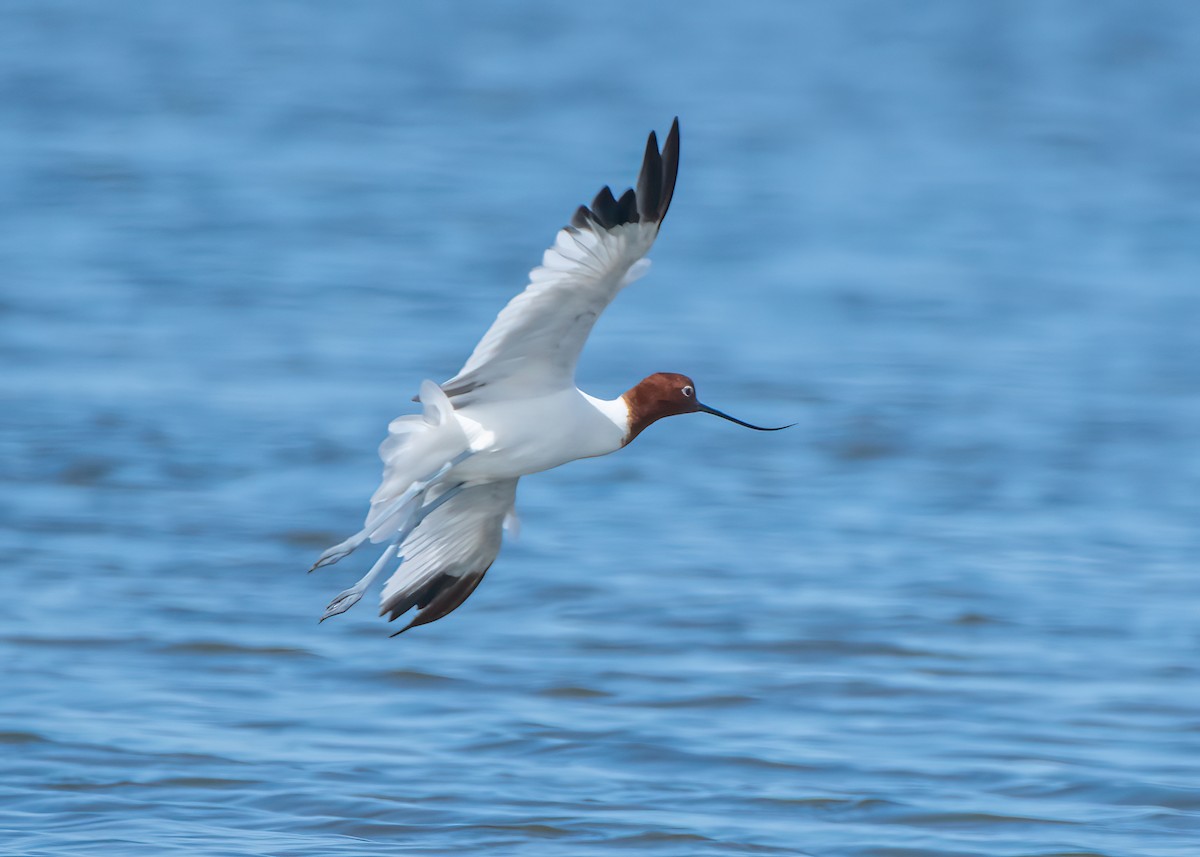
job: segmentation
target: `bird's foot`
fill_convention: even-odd
[[[323,567],[334,564],[349,555],[357,545],[353,547],[347,547],[347,543],[344,542],[326,550],[310,568],[309,573]]]
[[[356,585],[338,594],[329,604],[320,618],[319,623],[333,616],[346,612],[359,601],[365,592],[366,586]]]

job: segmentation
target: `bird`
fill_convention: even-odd
[[[526,288],[509,301],[475,347],[461,370],[444,384],[423,380],[414,399],[423,411],[393,419],[379,450],[384,470],[361,531],[324,552],[309,571],[336,563],[367,542],[386,546],[367,574],[331,601],[319,621],[349,610],[383,572],[392,569],[381,593],[380,612],[390,622],[417,608],[409,623],[391,636],[445,617],[471,596],[498,555],[504,529],[516,528],[515,497],[518,479],[577,459],[607,455],[626,446],[655,421],[674,415],[706,413],[757,431],[777,431],[790,426],[764,427],[745,422],[699,402],[694,381],[683,373],[655,372],[612,401],[591,396],[575,385],[576,363],[597,318],[623,289],[647,273],[649,252],[671,203],[679,165],[679,120],[676,116],[660,150],[655,132],[650,131],[636,185],[617,197],[606,184],[588,206],[580,205],[531,274]]]

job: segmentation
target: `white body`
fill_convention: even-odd
[[[621,448],[629,430],[629,411],[623,399],[600,400],[573,388],[538,397],[508,402],[483,402],[455,410],[454,416],[475,454],[450,470],[445,478],[451,481],[475,482],[523,476],[550,469],[576,459],[605,455]]]

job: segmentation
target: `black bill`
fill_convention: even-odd
[[[736,418],[703,404],[697,402],[697,407],[700,411],[714,415],[737,424],[754,430],[763,431],[777,431],[791,427],[796,424],[792,424],[776,427],[762,427],[751,424]]]

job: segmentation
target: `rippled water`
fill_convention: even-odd
[[[549,4],[38,3],[8,3],[0,27],[0,541],[7,597],[0,629],[0,853],[17,855],[736,854],[887,855],[1194,855],[1200,852],[1200,289],[1200,15],[1191,4]],[[791,432],[760,436],[702,416],[660,423],[624,452],[522,481],[523,527],[469,603],[447,619],[393,640],[368,603],[319,627],[315,617],[360,568],[303,574],[318,552],[357,527],[379,471],[373,448],[422,378],[449,377],[568,213],[603,183],[632,180],[646,131],[680,114],[684,131],[681,182],[649,275],[606,314],[585,356],[581,383],[611,397],[653,369],[691,373],[710,403],[757,422],[801,421]]]

